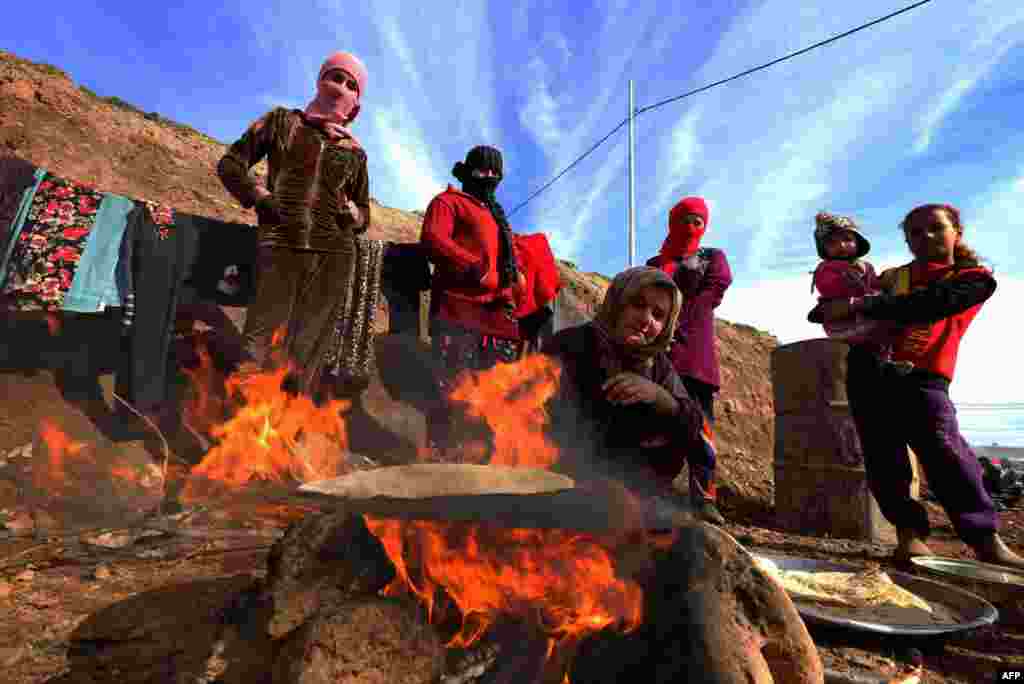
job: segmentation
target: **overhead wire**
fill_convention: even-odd
[[[778,58],[743,71],[731,76],[635,110],[634,117],[647,112],[714,88],[802,55],[894,18],[931,2],[933,0],[917,0],[919,1],[888,14]],[[507,215],[511,216],[546,190],[594,152],[624,126],[628,123],[629,117],[621,121],[609,132],[576,158],[566,167],[546,183],[509,211]]]

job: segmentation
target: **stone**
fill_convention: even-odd
[[[8,647],[0,647],[0,667],[7,668],[13,667],[30,655],[30,647],[26,644],[22,644],[18,646]]]
[[[444,648],[438,636],[412,605],[393,599],[366,597],[352,600],[336,606],[329,612],[321,612],[287,638],[275,660],[272,684],[428,684],[437,681],[444,665]]]
[[[32,513],[32,517],[36,531],[39,533],[45,533],[54,531],[60,528],[60,524],[55,517],[43,509],[35,509]]]
[[[231,577],[175,584],[135,595],[92,614],[70,635],[67,653],[69,671],[65,682],[121,682],[127,684],[142,684],[148,682],[213,682],[207,676],[213,660],[217,660],[217,679],[227,684],[267,684],[268,680],[253,673],[268,672],[273,653],[268,640],[259,638],[260,630],[250,629],[245,640],[226,639],[226,632],[239,627],[228,624],[226,616],[240,595],[252,590],[254,581],[250,574]]]
[[[33,534],[35,529],[35,523],[31,514],[24,511],[17,511],[4,520],[3,527],[15,536],[27,536]]]
[[[268,573],[260,600],[267,609],[266,633],[273,639],[280,639],[303,624],[318,611],[322,603],[337,602],[349,597],[370,596],[387,586],[395,577],[395,569],[381,543],[368,529],[362,517],[341,510],[331,513],[310,515],[290,526],[283,537],[274,544],[268,556]]]
[[[26,80],[16,80],[3,83],[0,87],[0,94],[12,97],[25,102],[32,102],[35,98],[37,93],[31,82]]]
[[[374,341],[376,362],[369,386],[361,394],[347,417],[349,448],[355,452],[369,454],[388,465],[415,462],[418,457],[418,453],[426,444],[427,414],[441,399],[434,378],[434,362],[430,350],[415,334],[390,334],[379,337]]]
[[[644,625],[629,635],[603,633],[580,644],[569,679],[596,684],[633,680],[656,684],[694,680],[710,684],[820,684],[824,681],[823,666],[812,639],[787,594],[756,566],[752,557],[726,533],[707,524],[694,524],[680,529],[671,548],[655,555],[653,572],[643,584],[645,591]]]

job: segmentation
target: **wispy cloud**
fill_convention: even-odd
[[[444,189],[445,183],[435,169],[426,140],[418,126],[414,125],[400,108],[388,109],[380,108],[373,113],[374,136],[385,143],[374,146],[383,153],[383,160],[375,164],[375,168],[387,169],[387,173],[375,173],[371,180],[373,190],[393,199],[391,203],[410,208],[424,208],[437,193]]]
[[[1014,228],[1024,223],[1024,170],[1022,167],[1019,176],[995,183],[990,190],[962,209],[966,226],[965,238],[996,270],[998,274],[1006,272],[1017,274],[1024,274],[1024,257],[1020,248],[1020,232]]]
[[[672,129],[666,146],[666,152],[656,160],[657,177],[660,181],[655,201],[647,205],[643,215],[643,224],[665,224],[666,207],[671,206],[686,193],[686,184],[697,169],[702,151],[698,133],[698,127],[701,117],[701,107],[697,105],[688,110]]]
[[[971,51],[957,68],[953,83],[942,92],[919,120],[916,127],[917,133],[914,149],[914,153],[921,154],[928,150],[936,133],[949,115],[957,110],[964,97],[999,64],[1002,59],[1017,43],[1023,37],[1010,35],[1001,40],[996,40],[997,36],[1004,34],[1021,20],[1022,14],[1013,23],[995,25],[989,32],[982,32],[973,43]]]
[[[544,147],[557,145],[563,136],[559,121],[559,104],[552,95],[547,65],[539,56],[533,56],[526,65],[526,73],[529,77],[528,87],[525,104],[520,113],[519,119],[524,128]]]

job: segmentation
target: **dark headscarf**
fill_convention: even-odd
[[[518,267],[512,245],[512,231],[502,206],[496,199],[495,194],[496,187],[503,177],[503,161],[501,152],[495,148],[487,146],[476,146],[469,151],[464,162],[456,162],[451,173],[463,184],[463,190],[486,205],[499,228],[498,241],[499,246],[498,263],[499,287],[503,289],[515,284]],[[473,169],[484,170],[492,170],[498,174],[497,178],[475,178],[472,174]]]
[[[601,342],[601,364],[610,375],[623,371],[649,368],[657,354],[668,351],[671,346],[675,329],[682,306],[683,296],[670,277],[658,268],[641,266],[625,270],[616,276],[609,287],[599,310],[593,321],[593,325]],[[671,293],[672,309],[659,336],[647,344],[637,347],[626,347],[615,336],[617,325],[625,304],[641,290],[650,286],[662,288]]]

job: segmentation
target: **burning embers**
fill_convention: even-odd
[[[430,622],[444,625],[454,618],[459,626],[447,645],[462,648],[472,645],[499,619],[509,619],[528,623],[549,640],[549,646],[575,641],[611,626],[627,633],[639,626],[642,620],[642,591],[636,582],[618,577],[612,553],[594,536],[563,530],[509,529],[490,525],[428,521],[381,520],[366,516],[367,526],[381,541],[398,574],[383,594],[391,596],[411,592],[426,608]]]
[[[642,623],[643,593],[636,581],[620,577],[616,567],[613,539],[562,529],[516,529],[493,524],[418,520],[406,521],[365,516],[368,529],[380,539],[396,570],[396,579],[382,592],[387,596],[413,594],[426,609],[429,622],[450,627],[449,647],[469,648],[493,627],[511,620],[548,642],[540,666],[560,647],[571,646],[608,627],[628,634]],[[487,461],[494,465],[549,468],[558,463],[559,449],[547,438],[545,404],[557,392],[560,368],[550,359],[537,355],[513,364],[501,364],[484,373],[465,373],[451,395],[452,401],[465,405],[468,416],[486,422],[493,439]]]
[[[40,438],[46,448],[44,453],[45,461],[38,459],[33,467],[33,483],[39,490],[58,493],[66,486],[70,479],[67,467],[69,460],[75,458],[86,448],[86,444],[73,440],[62,430],[50,420],[43,420],[40,426]]]

